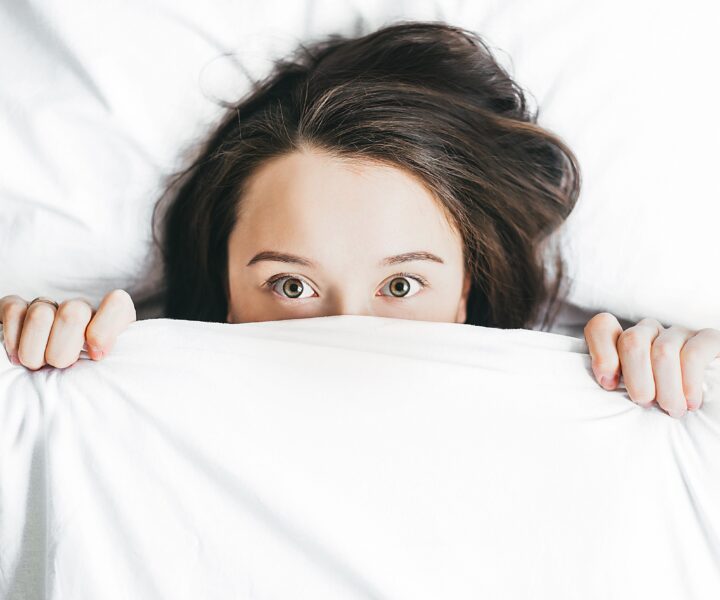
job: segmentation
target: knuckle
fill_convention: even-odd
[[[676,344],[669,341],[659,340],[652,345],[651,352],[651,356],[654,361],[658,361],[677,360],[679,357],[679,351]]]
[[[11,301],[5,304],[4,309],[4,318],[7,320],[13,320],[21,318],[26,311],[27,305],[24,301]]]
[[[107,294],[105,298],[114,303],[129,305],[133,305],[132,300],[128,292],[122,289],[115,289]]]
[[[699,361],[703,355],[702,351],[695,345],[686,343],[680,351],[679,354],[680,358],[683,363]]]
[[[24,299],[19,296],[15,295],[8,295],[0,298],[0,305],[5,306],[14,304],[18,304],[27,305],[27,303]]]
[[[702,334],[703,337],[707,337],[711,339],[716,343],[720,344],[720,330],[712,328],[703,328],[696,333],[696,335]]]
[[[55,309],[49,304],[43,302],[39,302],[34,304],[27,309],[26,320],[32,323],[46,325],[50,324],[54,321],[55,315]]]
[[[611,313],[605,312],[601,312],[592,317],[585,326],[584,331],[590,331],[596,328],[616,324],[616,318]]]
[[[5,296],[4,301],[8,304],[14,304],[27,305],[28,303],[25,299],[17,295],[15,295]]]
[[[667,331],[682,334],[680,335],[686,336],[690,333],[689,329],[683,326],[679,325],[670,325],[669,327],[665,329]]]
[[[109,308],[113,311],[113,313],[117,312],[123,316],[127,314],[131,315],[131,320],[135,321],[137,317],[134,303],[129,293],[122,289],[115,289],[108,293],[104,298],[101,304],[100,312],[103,312]]]
[[[72,324],[83,323],[89,319],[91,312],[91,308],[84,301],[71,300],[61,304],[57,311],[56,318],[65,323]]]
[[[617,344],[620,349],[626,352],[636,352],[642,349],[648,344],[647,340],[635,329],[628,329],[619,336]]]
[[[658,327],[663,328],[662,324],[656,319],[651,317],[647,317],[638,321],[637,325],[650,327],[654,329]]]
[[[614,315],[606,311],[596,314],[591,320],[598,322],[613,322],[617,319]]]

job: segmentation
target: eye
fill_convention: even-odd
[[[291,275],[278,275],[266,282],[265,285],[269,287],[282,298],[291,300],[308,298],[313,296],[313,289],[309,284],[299,277]],[[399,273],[394,276],[381,288],[381,292],[389,287],[389,293],[384,295],[399,299],[409,298],[415,295],[422,289],[428,285],[426,280],[418,276],[411,275],[406,273]],[[302,295],[306,290],[308,294]]]
[[[393,276],[388,282],[381,290],[381,291],[389,286],[390,294],[393,297],[401,299],[413,296],[426,286],[427,282],[415,276],[411,276],[408,274],[403,273]],[[411,293],[412,287],[411,282],[414,282],[417,286],[414,292]]]
[[[276,290],[276,285],[282,281],[285,282],[280,286],[282,291],[275,291],[281,296],[288,299],[304,299],[312,296],[312,294],[304,296],[300,295],[307,290],[311,292],[314,290],[303,280],[294,276],[279,276],[268,281],[267,284],[271,289]]]

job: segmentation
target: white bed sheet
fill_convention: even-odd
[[[657,406],[645,410],[630,401],[624,388],[608,393],[593,381],[585,341],[557,334],[361,316],[338,316],[234,325],[165,320],[138,321],[121,335],[112,354],[99,364],[84,359],[66,370],[14,367],[0,351],[0,599],[19,599],[236,598],[259,599],[390,598],[398,600],[488,598],[608,599],[663,598],[707,599],[720,597],[720,359],[707,369],[703,408],[676,421]]]

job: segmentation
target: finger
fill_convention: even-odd
[[[652,369],[656,392],[656,400],[659,406],[665,410],[673,417],[683,417],[687,411],[687,400],[683,388],[683,377],[681,368],[680,353],[681,349],[695,333],[688,329],[676,326],[672,326],[659,332],[653,342],[650,352]]]
[[[66,368],[78,360],[84,341],[85,330],[94,313],[90,304],[83,299],[77,298],[60,303],[56,313],[45,352],[45,360],[52,366],[59,368]]]
[[[704,379],[704,372],[709,363],[720,356],[720,330],[714,329],[702,329],[687,341],[680,351],[680,358],[683,380],[683,387],[689,410],[695,410],[702,405],[702,387]]]
[[[22,328],[18,349],[18,358],[21,364],[32,370],[36,370],[45,365],[45,350],[55,316],[56,308],[47,302],[38,302],[28,306]]]
[[[606,389],[614,389],[618,383],[620,374],[619,370],[620,364],[617,348],[617,341],[623,330],[617,318],[610,313],[604,312],[596,315],[588,322],[584,329],[584,333],[591,357],[593,371],[598,382]]]
[[[650,354],[650,350],[654,340],[659,334],[663,327],[659,322],[653,319],[643,319],[636,325],[626,330],[619,336],[617,345],[625,387],[632,400],[643,407],[649,406],[654,400],[656,392]]]
[[[20,364],[18,357],[18,350],[21,332],[27,309],[28,302],[16,295],[4,296],[0,301],[0,321],[3,325],[4,337],[4,345],[9,358],[13,364]]]
[[[98,308],[97,312],[88,325],[85,334],[87,341],[88,353],[93,360],[99,360],[110,351],[118,335],[131,323],[136,320],[136,311],[132,300],[128,293],[120,289],[109,292],[105,297]]]

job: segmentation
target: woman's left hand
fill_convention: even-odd
[[[625,386],[632,400],[643,407],[649,407],[654,400],[673,417],[683,417],[688,410],[696,410],[702,403],[702,388],[705,369],[712,360],[720,355],[720,330],[708,328],[694,331],[678,326],[665,327],[656,319],[646,318],[624,331],[617,318],[605,311],[596,315],[585,326],[584,333],[592,360],[592,368],[598,382],[607,390],[615,389],[622,374]]]

